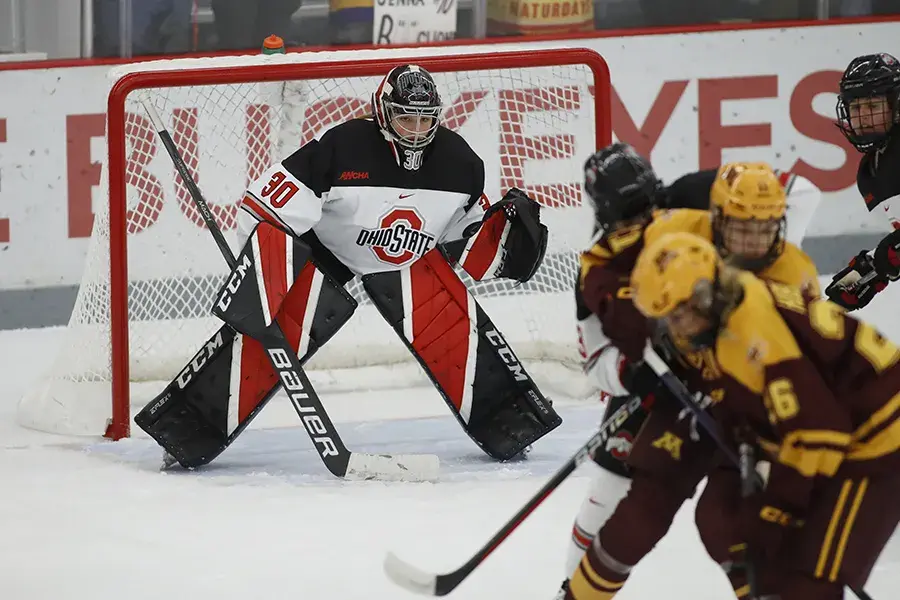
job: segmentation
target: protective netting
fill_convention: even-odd
[[[337,72],[325,79],[156,87],[129,93],[125,107],[126,167],[124,173],[104,172],[103,182],[126,181],[130,379],[134,382],[169,382],[221,323],[208,313],[227,267],[140,103],[142,98],[154,105],[197,182],[234,251],[236,211],[246,185],[269,166],[337,123],[369,113],[369,97],[380,77],[342,77]],[[525,189],[547,208],[542,214],[551,234],[545,262],[532,281],[520,286],[504,281],[466,282],[527,366],[548,361],[574,368],[578,362],[572,290],[577,271],[576,252],[588,242],[592,215],[582,207],[581,164],[596,143],[592,71],[583,65],[436,72],[435,77],[444,101],[443,124],[461,134],[485,161],[487,197],[497,201],[510,186]],[[77,433],[102,433],[110,413],[110,247],[109,212],[106,205],[97,213],[81,285],[64,345],[49,378],[21,403],[20,421],[36,428]],[[407,351],[354,284],[350,288],[362,305],[350,323],[312,360],[309,369],[336,369],[395,364],[411,360]],[[203,61],[164,61],[165,69],[187,68]],[[263,57],[242,57],[236,69],[248,69]],[[355,375],[337,378],[348,388]],[[157,393],[164,385],[149,385],[147,394]],[[146,395],[134,394],[133,402],[147,401]]]

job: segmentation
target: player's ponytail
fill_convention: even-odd
[[[728,316],[740,303],[744,295],[744,290],[740,280],[741,271],[733,266],[725,265],[719,268],[716,293],[715,304],[723,323],[727,320]]]

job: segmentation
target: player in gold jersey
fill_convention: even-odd
[[[657,212],[652,219],[636,220],[626,209],[620,212],[633,218],[619,227],[611,227],[581,259],[581,290],[586,306],[597,316],[611,345],[622,354],[615,374],[606,377],[614,386],[621,378],[618,394],[634,394],[661,399],[650,415],[636,415],[624,427],[630,445],[625,474],[606,465],[612,461],[598,461],[602,469],[576,519],[572,540],[584,538],[587,551],[579,566],[571,558],[582,558],[570,549],[569,567],[575,567],[568,598],[608,598],[625,583],[632,566],[644,557],[668,529],[678,509],[707,473],[713,472],[703,504],[705,514],[697,513],[698,527],[712,557],[721,564],[730,561],[730,537],[718,533],[723,527],[721,503],[733,504],[727,494],[737,474],[729,469],[714,469],[718,456],[705,439],[689,440],[677,453],[682,460],[674,468],[652,458],[659,450],[643,446],[647,438],[637,430],[676,428],[690,432],[690,420],[681,419],[680,405],[659,389],[657,377],[639,361],[650,330],[645,318],[634,308],[628,278],[639,250],[671,231],[689,231],[713,241],[730,262],[757,270],[762,277],[802,287],[809,295],[819,295],[815,266],[804,252],[786,240],[786,190],[782,182],[793,183],[793,176],[780,175],[763,163],[731,163],[718,168],[711,186],[707,183],[704,192],[709,210],[680,209]],[[702,353],[686,353],[674,367],[681,378],[692,381],[702,403],[719,396],[718,372],[705,361]],[[730,572],[736,591],[745,585],[742,573]],[[588,580],[587,572],[600,579]],[[587,583],[605,581],[599,587]],[[591,181],[588,177],[587,190],[591,194]]]
[[[900,349],[867,324],[847,316],[840,307],[820,298],[811,299],[795,287],[764,280],[726,265],[709,241],[691,234],[675,233],[659,237],[643,249],[631,277],[635,307],[693,352],[703,351],[718,370],[723,394],[708,409],[731,442],[751,441],[772,466],[764,490],[742,503],[736,533],[756,554],[760,595],[771,594],[783,600],[841,600],[844,586],[863,587],[874,564],[900,519],[900,384]],[[653,432],[659,454],[672,454],[678,447],[676,432]],[[610,597],[586,594],[584,598]]]

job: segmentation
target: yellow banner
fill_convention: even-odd
[[[329,2],[330,12],[338,12],[343,10],[359,8],[367,8],[372,9],[374,5],[374,0],[330,0]]]
[[[488,34],[540,34],[588,31],[593,30],[594,9],[592,0],[487,0],[488,16]]]

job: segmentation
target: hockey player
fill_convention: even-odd
[[[695,235],[674,232],[648,244],[640,254],[631,278],[635,306],[673,339],[684,341],[680,348],[705,352],[721,373],[723,395],[708,409],[732,443],[756,442],[758,454],[772,463],[765,488],[742,503],[738,531],[747,547],[754,550],[759,595],[784,600],[841,600],[846,586],[862,589],[877,559],[900,521],[900,368],[900,349],[869,326],[848,316],[840,307],[826,300],[806,298],[798,288],[763,280],[727,265],[710,242]],[[611,595],[595,591],[593,572],[588,572],[586,585],[579,581],[579,600],[607,599]],[[660,454],[670,454],[679,446],[668,431],[658,438]]]
[[[900,64],[896,58],[888,54],[882,53],[856,57],[850,63],[841,78],[837,107],[838,126],[850,143],[863,154],[857,173],[857,186],[868,210],[885,217],[894,231],[886,236],[873,251],[863,250],[850,260],[849,266],[837,273],[824,292],[831,300],[850,310],[864,307],[891,282],[900,278],[900,205],[897,199],[900,194],[900,147],[896,141],[900,116]]]
[[[812,183],[787,175],[776,176],[767,166],[741,163],[724,165],[710,177],[704,172],[687,175],[664,191],[647,163],[628,148],[618,145],[597,153],[586,165],[586,189],[598,209],[598,222],[606,232],[582,259],[581,308],[591,316],[579,315],[581,339],[593,343],[592,361],[587,362],[587,370],[611,396],[606,416],[632,396],[622,379],[656,377],[641,370],[632,372],[629,363],[638,365],[648,333],[646,322],[633,307],[627,282],[639,250],[650,240],[671,231],[694,231],[713,241],[733,261],[762,271],[772,279],[807,285],[811,294],[818,294],[815,266],[801,250],[784,239],[786,204],[781,180],[787,182],[794,211],[801,231],[795,234],[799,239],[820,197]],[[643,426],[646,415],[640,412],[622,426],[611,444],[598,450],[595,460],[600,468],[577,515],[568,549],[567,574],[573,573],[599,530],[628,491],[633,472],[628,461],[637,432]],[[689,496],[711,465],[703,462],[688,476],[669,478],[661,488],[680,491],[656,494],[657,480],[633,496],[650,495],[666,506],[647,519],[646,535],[634,535],[630,547],[622,550],[622,563],[635,564],[663,536],[682,501]],[[662,200],[667,206],[712,204],[712,211],[686,209],[657,213],[648,227],[650,207]],[[708,382],[707,394],[715,389],[699,355],[683,371]],[[631,519],[625,507],[616,522],[609,525],[610,532]],[[633,224],[609,213],[630,217],[636,209],[641,216]],[[726,561],[725,553],[709,549],[715,560]],[[642,386],[642,382],[630,381],[629,386]],[[646,508],[638,503],[637,514]],[[642,479],[653,474],[641,473]]]
[[[485,195],[484,164],[461,136],[440,125],[442,102],[432,75],[414,64],[392,68],[371,96],[372,116],[339,124],[270,168],[248,187],[239,211],[239,240],[244,249],[214,305],[214,313],[240,336],[208,344],[217,354],[193,361],[169,390],[183,402],[165,401],[165,410],[146,410],[139,422],[185,467],[207,463],[230,444],[280,384],[260,339],[273,322],[277,322],[303,362],[351,317],[357,303],[343,288],[351,278],[360,276],[366,293],[426,372],[467,433],[489,455],[500,460],[512,458],[561,422],[527,375],[500,334],[455,273],[451,262],[463,267],[475,280],[498,277],[528,282],[543,261],[548,231],[540,222],[540,205],[515,187],[492,206]]]

